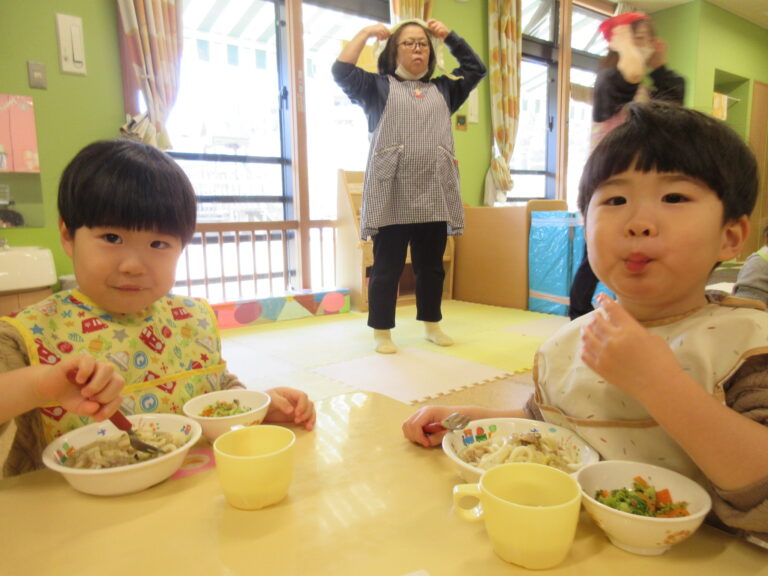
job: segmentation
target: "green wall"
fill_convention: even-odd
[[[768,82],[768,31],[748,21],[738,17],[704,0],[695,0],[689,3],[653,14],[658,33],[669,45],[669,66],[684,75],[687,81],[686,105],[706,113],[712,113],[712,95],[715,90],[727,92],[741,100],[729,109],[728,123],[742,135],[747,138],[751,104],[753,81]]]
[[[690,87],[695,86],[697,79],[696,75],[699,50],[699,27],[695,24],[699,22],[701,9],[700,2],[694,1],[653,14],[654,25],[658,36],[668,44],[667,61],[667,66],[685,77],[686,85],[685,105],[692,108],[693,96],[693,91]]]
[[[35,105],[42,189],[42,227],[35,227],[0,230],[0,237],[6,238],[11,245],[40,245],[53,249],[58,275],[72,273],[71,263],[61,249],[58,241],[56,200],[58,180],[62,170],[77,151],[94,140],[119,136],[119,126],[125,121],[119,60],[116,2],[103,0],[60,0],[4,1],[0,6],[0,92],[32,96]],[[64,75],[59,71],[55,13],[82,17],[87,76]],[[30,89],[27,80],[27,64],[29,60],[44,63],[47,74],[47,90]]]
[[[483,204],[485,176],[491,160],[491,139],[489,82],[487,75],[477,88],[478,94],[479,124],[469,124],[466,131],[456,131],[454,115],[454,138],[460,173],[462,198],[465,203],[474,206]],[[488,66],[488,49],[487,0],[480,0],[472,2],[436,2],[432,15],[465,39]],[[446,50],[446,68],[450,70],[456,67],[457,63]],[[458,114],[468,114],[468,104],[464,103]]]

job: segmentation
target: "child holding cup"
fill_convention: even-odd
[[[132,140],[112,140],[92,143],[79,152],[62,173],[58,198],[60,239],[65,252],[73,260],[78,289],[65,290],[0,321],[0,373],[26,366],[53,365],[85,353],[115,366],[125,380],[123,410],[128,413],[159,412],[180,412],[188,398],[213,390],[243,386],[225,367],[214,312],[204,300],[171,295],[178,258],[194,233],[196,220],[196,198],[191,183],[177,163],[162,151]],[[85,423],[80,417],[55,401],[17,417],[17,431],[3,471],[7,477],[42,468],[41,450],[54,438]],[[291,422],[311,430],[315,420],[314,406],[303,391],[281,387],[266,391],[272,399],[265,422]]]
[[[768,533],[768,360],[768,316],[750,301],[704,292],[710,273],[718,263],[735,257],[749,234],[749,217],[757,197],[757,165],[754,157],[741,138],[723,123],[697,112],[659,102],[631,103],[627,121],[606,136],[594,150],[585,167],[579,190],[579,206],[584,216],[589,259],[597,276],[616,294],[616,302],[603,295],[596,310],[564,326],[537,351],[534,372],[535,393],[524,408],[502,410],[471,406],[457,408],[474,419],[496,416],[538,418],[574,430],[607,459],[637,460],[674,469],[707,484],[718,519],[733,529],[753,533]],[[426,435],[421,427],[458,409],[454,406],[430,406],[420,409],[403,423],[405,437],[424,446],[438,445],[443,434]]]

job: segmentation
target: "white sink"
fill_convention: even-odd
[[[38,247],[7,247],[0,247],[0,292],[17,292],[52,286],[58,281],[52,252],[48,248]]]

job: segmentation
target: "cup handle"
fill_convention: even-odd
[[[480,488],[478,484],[463,484],[454,486],[453,495],[454,510],[457,515],[465,521],[474,522],[478,521],[482,518],[483,514],[482,506],[480,500]],[[461,500],[468,497],[477,500],[477,504],[470,508],[465,508],[460,505]]]

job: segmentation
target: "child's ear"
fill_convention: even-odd
[[[731,259],[738,255],[742,248],[749,234],[750,225],[748,216],[744,215],[735,220],[732,220],[725,224],[723,231],[722,242],[720,254],[718,261],[723,262]]]
[[[67,255],[71,258],[73,257],[73,250],[74,234],[71,234],[64,222],[62,218],[59,218],[58,226],[60,235],[60,240],[62,247]]]

